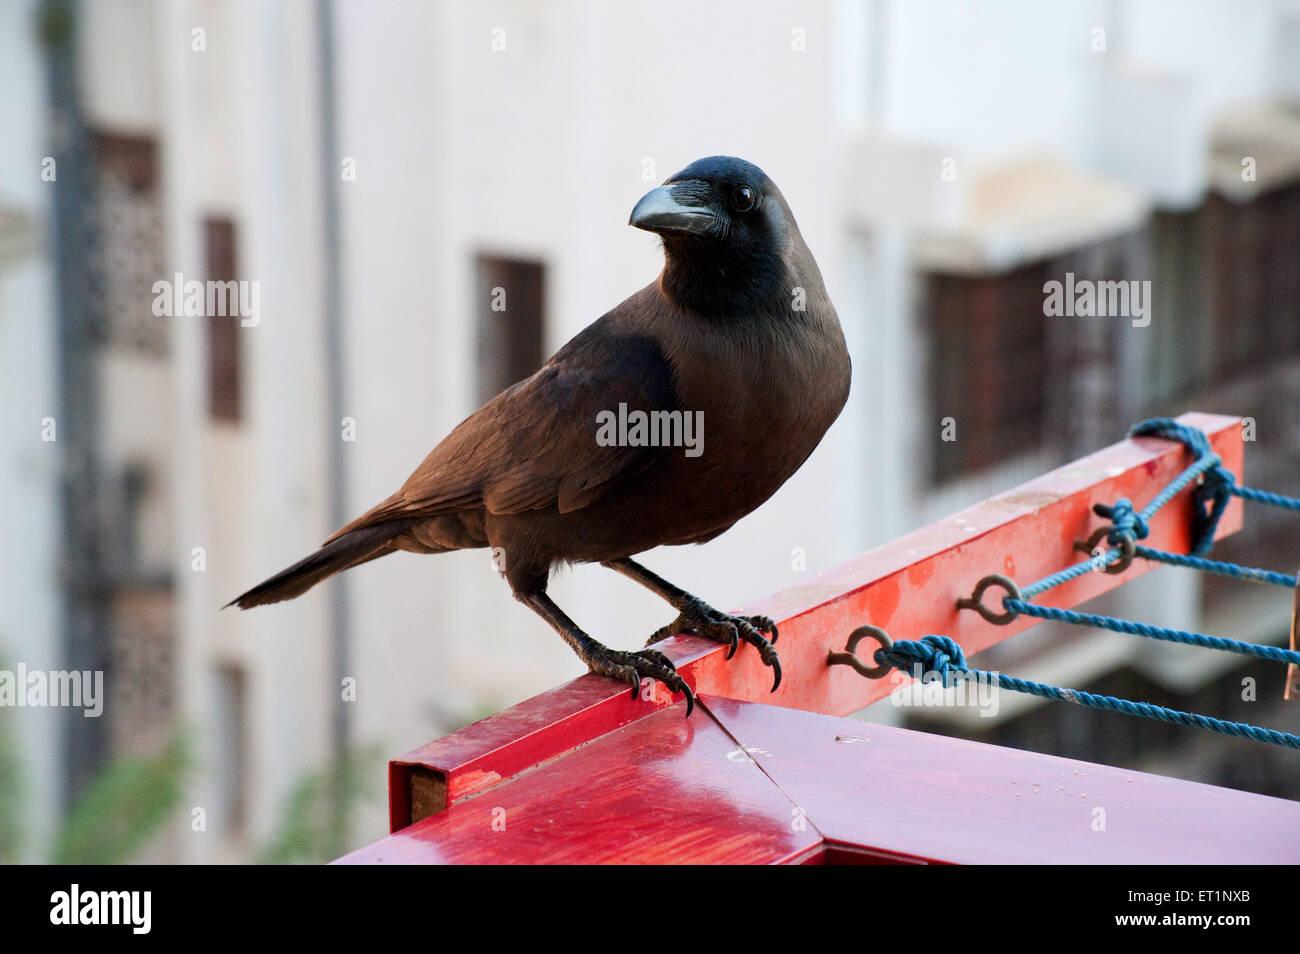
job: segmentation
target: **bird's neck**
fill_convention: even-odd
[[[667,241],[665,245],[666,260],[659,284],[663,294],[678,307],[704,317],[723,319],[729,316],[742,316],[760,309],[781,306],[788,291],[783,286],[784,265],[778,257],[747,256],[743,259],[723,253],[710,253],[697,247],[675,251]]]

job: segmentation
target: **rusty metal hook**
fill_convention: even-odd
[[[884,630],[872,625],[863,625],[854,630],[848,638],[844,652],[828,652],[827,665],[848,665],[867,678],[881,678],[894,668],[887,664],[881,664],[874,667],[867,667],[856,654],[856,648],[863,639],[870,638],[877,640],[883,650],[887,652],[893,649],[893,641]]]
[[[1016,619],[1019,614],[1013,611],[1007,610],[1000,614],[995,614],[981,602],[988,587],[996,585],[1003,587],[1011,598],[1022,601],[1023,597],[1017,584],[1006,576],[999,574],[991,574],[978,581],[972,596],[959,598],[956,607],[976,610],[986,621],[998,625],[1005,625]]]
[[[1129,568],[1136,553],[1136,545],[1133,536],[1129,533],[1124,533],[1118,546],[1121,551],[1121,558],[1104,567],[1104,572],[1111,574],[1121,574]],[[1077,551],[1093,554],[1102,539],[1114,529],[1112,525],[1101,527],[1094,531],[1087,541],[1076,540],[1074,546]]]

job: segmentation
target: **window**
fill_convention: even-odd
[[[96,163],[95,175],[94,226],[97,233],[87,279],[90,285],[86,299],[101,341],[116,349],[156,357],[167,356],[167,322],[152,314],[153,283],[163,275],[163,220],[159,184],[157,147],[153,139],[96,132],[91,135]]]
[[[1211,306],[1213,312],[1214,372],[1217,381],[1257,372],[1262,365],[1273,364],[1288,355],[1300,353],[1300,213],[1300,182],[1265,193],[1241,205],[1213,193],[1208,201],[1208,242],[1206,268],[1210,272]]]
[[[1042,261],[1001,275],[977,276],[930,274],[925,281],[925,313],[930,409],[927,432],[931,437],[931,479],[936,484],[975,472],[1037,448],[1041,439],[1045,403],[1043,370],[1046,362],[1047,324],[1043,312],[1043,284],[1050,279],[1048,264]],[[939,422],[946,417],[956,418],[958,438],[945,440]]]
[[[535,372],[543,364],[544,330],[545,269],[541,263],[514,259],[480,255],[476,261],[476,298],[478,310],[479,401],[485,401],[511,385]]]
[[[209,351],[209,407],[211,416],[217,420],[236,422],[240,419],[242,391],[241,371],[240,320],[237,307],[231,315],[207,315]],[[236,229],[232,220],[224,218],[208,218],[204,222],[207,275],[208,281],[236,281]]]
[[[1146,233],[1135,231],[998,274],[956,275],[934,273],[924,276],[922,314],[928,358],[929,413],[927,417],[931,484],[943,484],[1045,448],[1061,460],[1076,458],[1113,441],[1135,419],[1132,399],[1115,384],[1126,350],[1138,344],[1129,318],[1046,315],[1047,282],[1129,282],[1150,279],[1145,257]],[[940,425],[948,416],[956,420],[956,439]]]

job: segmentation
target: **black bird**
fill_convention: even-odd
[[[773,692],[781,681],[776,625],[767,617],[734,617],[720,612],[633,561],[630,556],[660,545],[702,544],[722,533],[769,498],[805,461],[843,408],[850,387],[850,358],[820,272],[780,191],[757,166],[737,158],[717,156],[698,160],[644,196],[631,212],[630,224],[661,235],[666,262],[659,277],[582,331],[531,376],[502,392],[456,427],[426,458],[398,492],[334,534],[318,551],[231,601],[244,609],[296,597],[332,574],[399,550],[427,553],[492,546],[514,595],[548,622],[594,672],[630,682],[636,695],[642,677],[650,677],[685,695],[690,715],[694,696],[667,656],[654,648],[631,652],[609,649],[581,630],[546,594],[550,570],[559,563],[598,562],[637,581],[673,604],[680,616],[646,643],[689,630],[729,644],[733,655],[740,640],[753,645],[774,672]]]

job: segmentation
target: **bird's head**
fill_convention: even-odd
[[[740,307],[760,307],[787,293],[783,282],[792,245],[803,246],[794,219],[776,185],[756,165],[735,157],[715,156],[696,161],[641,198],[632,211],[628,224],[661,235],[667,260],[661,287],[679,304],[701,314],[720,313]]]

